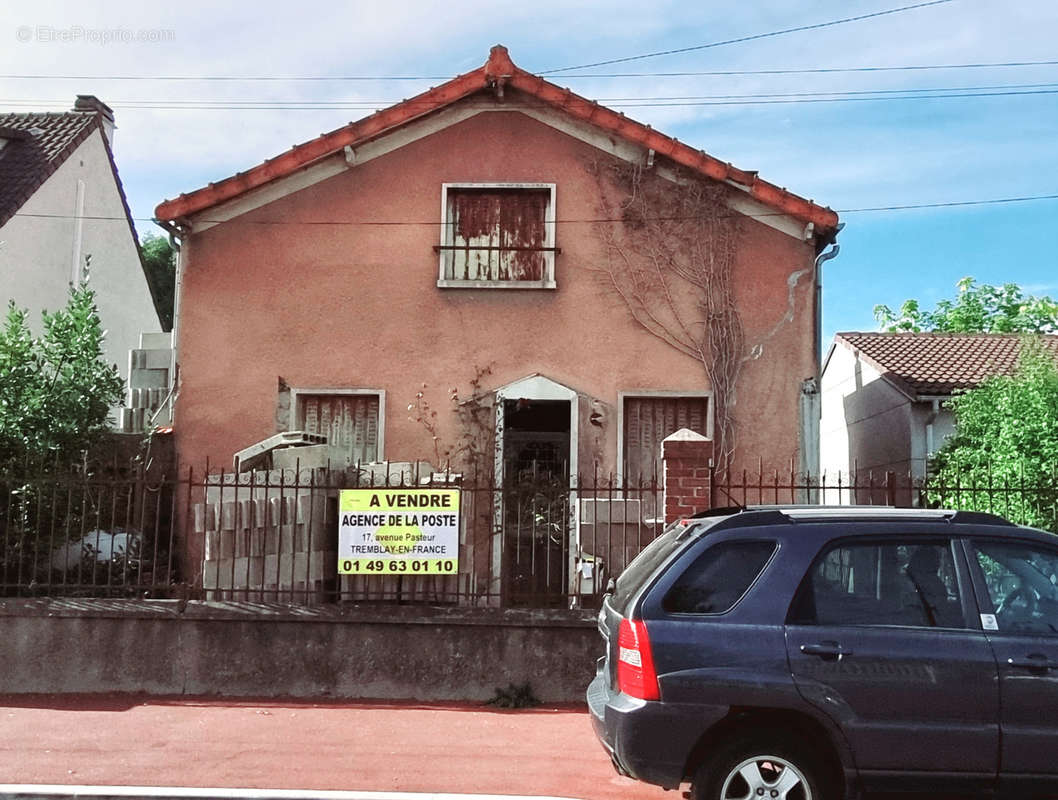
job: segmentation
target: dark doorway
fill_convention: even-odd
[[[510,605],[563,605],[568,591],[568,551],[570,515],[570,401],[504,400],[503,421],[503,494],[504,548],[507,579],[504,583]]]

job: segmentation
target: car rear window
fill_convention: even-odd
[[[775,541],[731,541],[721,543],[709,548],[695,559],[666,594],[661,607],[668,613],[720,614],[729,611],[746,593],[767,564],[776,548]]]
[[[644,583],[673,552],[684,545],[690,536],[698,535],[719,522],[721,518],[712,518],[706,520],[694,521],[687,525],[673,524],[639,553],[617,579],[610,604],[618,613],[624,615],[630,600]]]

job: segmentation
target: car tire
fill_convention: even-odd
[[[826,789],[822,781],[823,771],[818,761],[797,744],[786,740],[759,736],[743,736],[723,746],[710,755],[697,771],[692,783],[693,800],[734,800],[739,797],[754,800],[833,800],[834,795]]]

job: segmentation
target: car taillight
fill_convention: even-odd
[[[622,619],[618,632],[617,687],[620,692],[644,700],[658,700],[660,696],[657,675],[654,664],[645,622]]]

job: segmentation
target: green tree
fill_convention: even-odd
[[[172,330],[173,323],[175,287],[176,255],[167,237],[147,233],[143,238],[140,248],[144,264],[158,300],[160,322],[164,331]]]
[[[1027,337],[1023,345],[1019,367],[1014,375],[989,378],[977,388],[958,395],[949,402],[956,419],[956,434],[948,440],[932,461],[927,495],[934,505],[998,513],[1016,522],[1058,531],[1058,372],[1054,354],[1035,339]]]
[[[1058,333],[1058,302],[1047,296],[1026,296],[1020,287],[1011,283],[998,286],[979,284],[971,277],[966,277],[957,282],[958,295],[955,300],[941,299],[933,310],[923,310],[917,300],[907,299],[896,313],[887,305],[875,305],[873,314],[883,330],[894,332],[908,331],[1023,333]]]
[[[107,362],[103,350],[104,334],[95,303],[95,294],[87,282],[71,288],[66,307],[53,313],[42,313],[43,333],[35,338],[27,325],[28,312],[11,303],[0,331],[0,469],[25,463],[33,465],[72,463],[84,451],[90,449],[107,430],[109,410],[123,398],[124,383],[115,366]]]

